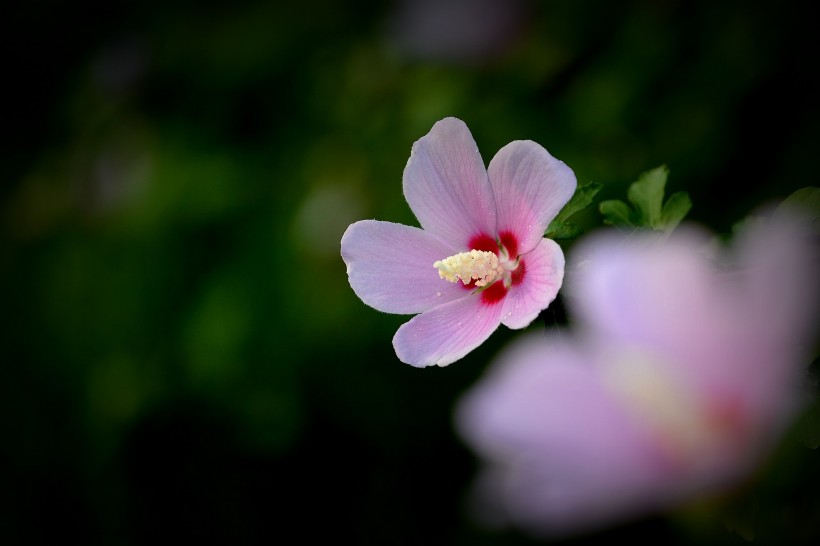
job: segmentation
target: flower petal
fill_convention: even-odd
[[[708,242],[705,232],[682,226],[667,241],[656,234],[640,232],[626,235],[612,229],[601,230],[579,242],[570,256],[571,272],[564,293],[572,301],[578,319],[586,323],[590,329],[601,335],[617,338],[625,342],[656,345],[661,341],[667,346],[693,347],[691,340],[712,337],[710,333],[724,331],[723,325],[730,317],[723,314],[724,309],[715,303],[715,298],[722,299],[709,269],[709,263],[702,251]]]
[[[341,255],[346,264],[350,285],[363,302],[380,311],[403,314],[420,313],[441,304],[466,296],[467,292],[460,286],[440,278],[432,263],[454,253],[452,249],[442,241],[419,228],[388,222],[364,219],[348,227],[341,240]]]
[[[563,282],[565,260],[564,255],[559,245],[550,239],[542,238],[539,244],[530,252],[521,257],[525,271],[523,279],[519,284],[515,284],[510,287],[503,305],[502,318],[502,323],[512,329],[520,329],[529,325],[555,298]]]
[[[738,261],[746,268],[749,286],[744,312],[750,317],[757,317],[765,326],[768,334],[793,344],[807,332],[814,334],[820,294],[820,285],[816,280],[820,271],[820,248],[816,243],[820,224],[814,228],[802,211],[792,207],[779,207],[776,213],[768,215],[766,209],[761,209],[755,221],[748,221],[737,231],[733,244]]]
[[[485,234],[495,236],[495,206],[487,172],[474,140],[464,122],[455,118],[445,118],[435,124],[429,133],[414,143],[411,154],[403,174],[404,195],[410,207],[423,228],[440,237],[461,251],[467,250],[467,242],[477,235]]]
[[[593,356],[563,336],[530,335],[506,348],[482,380],[458,402],[455,415],[456,429],[464,440],[490,465],[478,492],[491,517],[502,515],[536,534],[557,535],[592,527],[650,506],[664,498],[665,469],[661,461],[654,456],[651,440],[646,431],[608,390],[597,372]]]
[[[527,252],[536,246],[550,223],[573,195],[577,185],[576,178],[572,170],[561,161],[556,159],[537,143],[530,141],[514,141],[502,148],[491,161],[488,170],[496,204],[498,232],[512,231],[519,242],[519,252]]]
[[[399,359],[408,364],[418,367],[424,367],[433,365],[444,366],[456,361],[463,357],[482,343],[494,332],[500,323],[500,316],[503,306],[499,304],[485,304],[477,296],[469,296],[434,308],[415,317],[400,327],[392,340]]]
[[[594,445],[609,444],[628,451],[631,442],[622,443],[625,434],[637,435],[637,424],[609,392],[601,380],[596,367],[595,354],[573,340],[569,333],[528,333],[506,347],[490,366],[482,379],[457,405],[456,420],[458,432],[482,453],[493,458],[552,446],[552,442]]]

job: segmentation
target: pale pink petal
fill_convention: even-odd
[[[501,149],[491,161],[488,171],[495,198],[499,234],[511,230],[519,242],[519,253],[527,252],[537,245],[549,224],[569,200],[575,191],[577,183],[573,171],[561,161],[554,158],[542,147],[533,141],[514,141]]]
[[[618,447],[613,453],[631,449],[630,443],[619,440],[627,436],[634,441],[637,437],[636,426],[629,414],[603,386],[595,368],[594,355],[574,342],[575,338],[569,333],[533,333],[524,335],[501,352],[482,379],[457,405],[456,422],[459,433],[482,453],[492,458],[569,442],[577,447],[607,444]]]
[[[705,233],[682,227],[668,241],[655,234],[639,232],[626,235],[611,229],[591,234],[574,247],[571,255],[563,294],[574,310],[574,318],[583,322],[599,335],[613,337],[625,342],[682,347],[692,347],[691,339],[704,339],[719,331],[729,318],[715,304],[715,298],[720,297],[706,252],[708,239]]]
[[[418,228],[383,221],[365,220],[354,223],[348,227],[341,240],[341,255],[346,264],[350,285],[363,302],[382,312],[409,314],[423,312],[436,306],[468,295],[467,291],[458,285],[441,279],[432,263],[455,253],[448,245],[434,236]]]
[[[459,403],[456,409],[456,426],[459,434],[490,464],[478,488],[485,508],[496,513],[484,513],[485,517],[498,517],[500,511],[507,519],[537,534],[558,535],[598,525],[622,516],[638,512],[664,497],[665,470],[662,460],[655,457],[648,433],[606,388],[594,367],[594,356],[579,351],[568,338],[531,334],[504,351],[489,372]]]
[[[484,342],[496,329],[500,323],[501,304],[484,304],[478,296],[470,296],[438,306],[415,317],[400,327],[392,340],[398,357],[403,362],[418,367],[422,367],[434,365],[445,366],[460,359]]]
[[[793,207],[780,207],[775,213],[767,214],[765,209],[760,211],[761,218],[749,221],[737,232],[733,245],[736,257],[742,267],[748,269],[748,287],[745,302],[748,319],[756,318],[765,323],[769,334],[788,341],[815,333],[815,329],[820,293],[820,259],[816,237],[820,228],[813,227],[802,211]]]
[[[429,133],[414,143],[411,154],[403,174],[403,185],[405,198],[423,228],[440,237],[461,251],[466,250],[469,240],[478,235],[496,236],[495,205],[485,166],[472,136],[464,122],[455,118],[445,118],[435,124]]]
[[[559,245],[550,239],[542,238],[539,244],[530,252],[521,257],[525,271],[523,279],[520,283],[511,286],[503,304],[502,323],[512,329],[524,328],[532,322],[542,310],[547,308],[555,298],[562,284],[564,273],[564,255]]]
[[[669,507],[685,499],[733,486],[766,456],[792,418],[801,391],[795,379],[805,376],[806,359],[794,346],[815,347],[800,342],[810,303],[799,301],[795,294],[812,295],[816,286],[816,266],[811,267],[810,249],[800,233],[778,234],[775,224],[750,224],[733,242],[740,249],[731,260],[708,245],[703,233],[684,226],[669,237],[638,232],[626,237],[603,233],[590,236],[572,250],[564,294],[571,317],[583,334],[575,338],[568,333],[530,337],[503,353],[486,378],[464,398],[458,409],[457,424],[462,436],[489,466],[479,486],[485,500],[494,503],[487,517],[504,514],[508,521],[546,537],[587,530],[599,525]],[[771,320],[787,323],[787,330]]]
[[[817,334],[820,287],[820,258],[815,231],[798,210],[780,208],[774,215],[761,208],[760,216],[746,222],[737,232],[733,240],[733,265],[737,267],[735,292],[738,297],[731,302],[737,314],[732,331],[734,343],[725,348],[733,350],[732,358],[723,367],[727,384],[732,377],[742,376],[747,409],[758,423],[776,420],[774,428],[790,418],[795,406],[805,402],[799,397],[787,395],[797,382],[805,380],[804,366],[783,365],[788,362],[811,362]]]
[[[790,247],[800,239],[791,236],[779,239],[775,225],[753,223],[740,231],[731,245],[740,251],[729,261],[722,249],[707,244],[709,235],[684,224],[667,240],[641,232],[625,237],[613,232],[596,234],[579,243],[573,250],[563,294],[575,318],[600,340],[651,350],[665,362],[681,384],[687,384],[698,402],[691,405],[703,408],[725,429],[726,444],[701,457],[702,464],[713,471],[700,470],[700,479],[709,480],[713,474],[726,479],[730,468],[736,471],[760,453],[760,447],[775,437],[792,415],[797,401],[793,394],[800,370],[795,349],[800,346],[793,334],[802,327],[804,302],[793,296],[815,283],[814,276],[806,276],[805,249]],[[790,326],[788,332],[781,327],[784,322]]]
[[[795,327],[803,321],[799,319],[804,303],[794,296],[795,292],[803,294],[812,281],[799,278],[807,270],[800,261],[803,253],[790,248],[797,238],[778,238],[775,227],[763,224],[742,229],[733,246],[742,248],[734,260],[721,260],[723,253],[708,244],[708,234],[691,226],[682,226],[667,240],[641,232],[626,236],[610,231],[591,235],[573,249],[563,293],[572,310],[571,314],[599,337],[651,348],[664,354],[666,359],[679,364],[680,370],[696,388],[734,402],[738,414],[753,411],[779,418],[783,406],[780,388],[789,389],[785,379],[793,374],[794,367],[775,364],[794,360],[795,339],[780,326],[785,323]],[[780,306],[786,300],[796,305]]]

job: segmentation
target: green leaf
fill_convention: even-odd
[[[691,208],[692,204],[691,200],[687,192],[680,191],[675,193],[669,197],[663,207],[661,218],[660,228],[668,232],[674,230],[687,214]]]
[[[820,188],[816,187],[804,187],[787,196],[776,208],[774,212],[775,215],[786,215],[790,217],[796,214],[802,215],[808,223],[809,228],[816,234],[820,234]]]
[[[778,205],[777,210],[790,209],[801,211],[805,214],[809,215],[812,219],[816,219],[820,218],[820,188],[816,187],[805,187],[797,190],[788,196]]]
[[[687,192],[677,192],[664,202],[665,186],[669,171],[664,165],[641,174],[638,179],[630,185],[627,191],[627,197],[632,206],[621,200],[608,200],[600,203],[599,210],[604,218],[604,223],[621,227],[636,228],[645,228],[668,233],[675,229],[691,208],[692,204]]]
[[[601,183],[593,182],[589,182],[585,184],[577,186],[576,190],[573,195],[567,203],[559,212],[550,224],[545,232],[545,236],[555,239],[568,239],[577,237],[582,231],[579,226],[568,222],[568,219],[578,212],[588,207],[593,201],[594,197],[603,187]]]
[[[554,221],[564,224],[571,216],[589,206],[592,202],[594,197],[603,187],[601,183],[589,182],[588,183],[577,187],[575,192],[569,201],[559,212]]]
[[[638,214],[638,224],[657,229],[661,224],[662,209],[665,186],[669,170],[663,165],[642,174],[638,180],[630,185],[627,196],[629,200],[634,206]]]
[[[565,223],[547,232],[548,236],[553,239],[573,239],[581,235],[582,231],[578,225],[571,223]]]
[[[617,200],[602,201],[599,205],[599,211],[604,217],[604,222],[611,225],[623,227],[637,227],[632,218],[634,214],[632,210],[624,201]]]

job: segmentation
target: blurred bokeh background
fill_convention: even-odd
[[[517,334],[502,328],[483,346],[449,368],[417,370],[397,361],[391,337],[406,317],[381,314],[359,302],[348,285],[338,245],[346,225],[366,217],[415,224],[401,193],[401,174],[413,143],[444,116],[458,116],[470,127],[486,162],[511,139],[534,139],[575,170],[579,182],[603,182],[600,198],[623,198],[626,187],[642,172],[665,163],[670,168],[668,191],[688,190],[694,204],[689,217],[723,234],[757,206],[817,182],[820,116],[817,104],[818,9],[808,2],[425,0],[364,1],[66,2],[32,0],[2,8],[3,145],[0,151],[2,328],[0,398],[0,544],[142,545],[168,542],[246,545],[324,541],[381,545],[535,544],[516,530],[485,530],[466,517],[463,502],[477,463],[453,432],[451,414],[455,400],[476,381],[498,349]],[[744,491],[567,541],[574,544],[646,539],[665,544],[806,543],[820,538],[820,461],[805,417]],[[560,300],[529,328],[565,323]],[[601,224],[592,208],[575,219],[589,230]]]

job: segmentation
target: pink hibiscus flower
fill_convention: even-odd
[[[486,170],[471,134],[463,121],[450,117],[437,122],[428,134],[415,142],[403,175],[404,196],[422,228],[375,220],[360,221],[350,225],[341,239],[341,252],[353,291],[367,304],[382,312],[417,315],[399,328],[392,341],[399,359],[414,366],[447,365],[461,358],[485,341],[501,323],[512,329],[524,328],[554,300],[563,281],[564,257],[558,244],[542,236],[549,224],[574,193],[577,184],[573,171],[533,141],[515,141],[500,149]]]
[[[502,353],[487,375],[459,402],[455,423],[464,440],[487,462],[477,488],[484,510],[482,520],[512,523],[540,535],[563,535],[593,528],[734,485],[758,465],[799,407],[806,366],[811,362],[817,290],[817,256],[803,231],[784,220],[752,223],[735,239],[733,254],[717,254],[702,232],[683,229],[666,242],[636,233],[627,238],[610,233],[594,235],[580,241],[571,256],[572,278],[565,287],[565,299],[578,330],[525,338]]]

